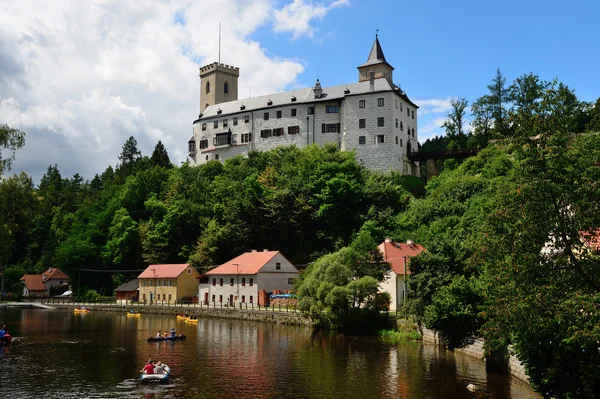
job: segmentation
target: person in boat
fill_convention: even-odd
[[[0,342],[5,342],[6,340],[5,336],[7,332],[6,330],[6,326],[4,324],[0,330]]]
[[[161,330],[160,332],[159,330],[156,336],[156,338],[162,338]]]
[[[165,330],[163,338],[166,338],[164,339],[168,338],[168,332],[166,331]]]
[[[140,371],[140,373],[150,374],[154,374],[154,368],[153,361],[150,359],[149,359],[145,366]]]
[[[185,316],[187,319],[189,316],[189,315],[186,311]]]
[[[165,366],[159,361],[158,361],[155,366],[154,369],[154,374],[164,374],[166,373]]]
[[[173,327],[170,333],[170,336],[173,337],[177,336],[176,335],[176,332],[174,328]]]

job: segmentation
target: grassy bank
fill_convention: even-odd
[[[417,341],[421,340],[421,336],[419,332],[415,330],[381,330],[377,333],[383,340],[393,342]]]

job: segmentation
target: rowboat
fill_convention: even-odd
[[[141,313],[137,312],[134,313],[128,312],[126,314],[127,317],[137,317],[141,316]]]
[[[141,378],[141,382],[159,382],[164,383],[168,382],[168,380],[170,376],[170,367],[165,365],[164,367],[165,371],[165,373],[161,374],[146,374],[145,372],[141,373],[140,380]]]
[[[187,337],[183,334],[182,334],[172,337],[171,336],[165,337],[151,337],[146,340],[149,342],[170,341],[177,340],[185,340],[186,338]]]
[[[74,308],[74,312],[77,313],[88,313],[89,311],[89,309],[81,308]]]
[[[198,319],[191,319],[189,318],[184,321],[187,323],[198,323]]]

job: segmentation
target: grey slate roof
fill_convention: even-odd
[[[370,93],[370,81],[362,81],[364,82],[353,83],[335,86],[324,87],[321,97],[316,99],[312,88],[303,88],[261,96],[249,98],[212,105],[206,108],[201,118],[194,122],[216,116],[221,117],[230,114],[253,111],[261,109],[275,108],[279,106],[298,104],[308,104],[316,102],[323,102],[339,100],[347,96]],[[380,92],[396,90],[397,86],[390,84],[387,79],[381,78],[374,81],[374,92]],[[414,105],[405,94],[400,91],[401,96]],[[296,101],[292,101],[292,97],[296,97]],[[218,110],[222,110],[221,114],[217,114]],[[239,107],[245,106],[244,111]],[[267,105],[270,100],[272,105]],[[349,90],[348,94],[345,90]]]
[[[374,65],[382,63],[388,66],[393,69],[394,69],[386,60],[380,44],[377,36],[377,34],[367,61],[358,67],[359,68],[367,66]]]
[[[137,290],[139,287],[139,281],[138,279],[134,279],[130,281],[122,284],[118,287],[117,287],[115,291],[124,292],[129,292]]]

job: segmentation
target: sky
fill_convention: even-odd
[[[568,3],[551,0],[460,1],[338,0],[130,0],[1,0],[0,11],[0,123],[26,132],[26,146],[17,152],[11,173],[27,172],[37,184],[49,165],[57,164],[64,178],[79,172],[86,180],[118,163],[117,158],[127,138],[134,136],[143,155],[150,155],[159,139],[164,143],[173,163],[184,163],[193,122],[199,114],[199,67],[219,60],[218,33],[221,22],[221,62],[240,67],[239,98],[313,86],[318,77],[324,87],[358,81],[357,66],[366,61],[377,31],[386,59],[395,68],[394,80],[419,107],[418,132],[420,142],[444,132],[440,127],[448,113],[451,97],[464,97],[471,102],[486,93],[486,87],[499,67],[509,83],[520,75],[532,72],[547,80],[557,78],[574,90],[581,100],[594,101],[600,96],[600,48],[596,26],[600,3],[595,0],[576,0]]]

